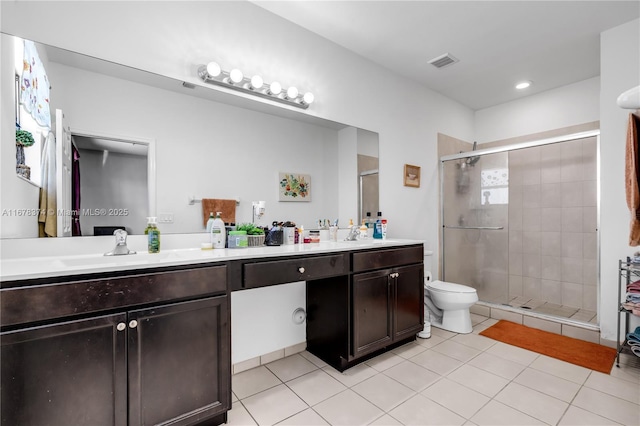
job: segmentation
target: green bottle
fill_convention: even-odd
[[[160,253],[160,231],[156,225],[156,217],[148,217],[148,224],[145,230],[145,235],[147,235],[148,243],[148,253]]]

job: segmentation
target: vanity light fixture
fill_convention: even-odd
[[[261,76],[255,75],[251,78],[245,77],[239,69],[233,69],[229,72],[222,70],[219,64],[215,62],[211,62],[206,65],[199,66],[198,71],[198,76],[206,83],[212,84],[240,91],[246,93],[304,109],[308,108],[310,104],[314,102],[315,98],[313,94],[308,92],[302,94],[296,87],[292,86],[283,93],[282,85],[276,81],[269,83],[264,82]]]
[[[515,88],[519,90],[522,90],[527,88],[531,86],[532,82],[527,80],[528,81],[523,81],[516,84]]]

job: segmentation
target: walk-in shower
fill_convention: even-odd
[[[597,324],[599,275],[598,266],[598,155],[599,131],[591,131],[556,138],[447,155],[440,158],[441,210],[441,272],[443,280],[476,288],[481,304],[509,306],[545,316],[569,318],[573,321]]]

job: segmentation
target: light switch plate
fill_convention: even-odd
[[[173,213],[160,213],[158,219],[159,223],[173,223],[174,221],[174,217]]]

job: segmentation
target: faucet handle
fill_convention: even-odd
[[[125,245],[126,247],[126,240],[128,235],[126,231],[122,229],[118,229],[114,231],[115,241],[116,239],[116,245]]]

